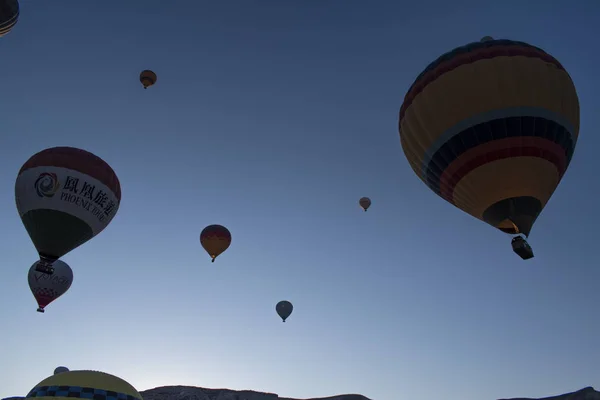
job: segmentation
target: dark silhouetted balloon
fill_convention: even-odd
[[[369,208],[371,204],[371,200],[367,197],[363,197],[359,200],[359,204],[364,211],[366,212],[368,208]]]
[[[210,225],[203,229],[200,235],[200,241],[202,246],[212,259],[212,262],[230,246],[232,239],[230,231],[225,227],[221,225]]]
[[[281,317],[283,322],[287,321],[286,320],[291,314],[293,310],[293,306],[291,302],[287,301],[283,300],[285,301],[280,301],[276,306],[276,310],[277,314]]]
[[[155,84],[157,80],[157,76],[153,71],[149,70],[145,70],[140,73],[140,81],[145,89]]]

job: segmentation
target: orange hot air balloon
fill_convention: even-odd
[[[371,200],[367,197],[362,197],[359,201],[360,206],[361,206],[366,213],[367,210],[371,204]]]
[[[157,74],[150,70],[145,70],[140,73],[140,81],[145,89],[155,84],[157,80]]]
[[[117,213],[121,197],[121,186],[113,169],[102,159],[87,151],[70,147],[54,147],[42,151],[32,156],[20,169],[15,184],[15,200],[20,217],[41,259],[35,270],[49,274],[53,272],[51,264],[64,255],[88,241],[105,229]]]
[[[212,262],[230,246],[232,238],[229,230],[225,227],[221,225],[210,225],[203,229],[200,235],[200,242],[202,246],[212,259]]]

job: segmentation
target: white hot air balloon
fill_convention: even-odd
[[[51,265],[54,269],[54,273],[50,275],[42,272],[37,271],[36,267],[39,261],[35,262],[31,267],[28,274],[28,280],[31,291],[35,298],[39,307],[36,311],[43,313],[46,306],[64,294],[71,286],[73,279],[73,273],[70,267],[64,261],[58,260]]]

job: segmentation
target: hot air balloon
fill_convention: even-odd
[[[285,301],[280,301],[276,306],[276,310],[277,314],[281,317],[283,322],[287,321],[286,320],[291,314],[293,310],[293,306],[291,302],[287,301],[283,300]]]
[[[0,0],[0,37],[1,37],[9,33],[17,23],[19,16],[19,4],[17,0]]]
[[[219,225],[210,225],[203,229],[200,235],[200,241],[202,246],[206,251],[214,262],[216,257],[228,249],[231,243],[231,234],[226,227]]]
[[[104,230],[114,217],[119,207],[121,196],[121,189],[119,181],[113,169],[100,158],[87,151],[70,147],[54,147],[42,151],[32,156],[20,169],[15,186],[15,196],[18,212],[27,231],[40,256],[40,262],[37,266],[38,271],[52,274],[51,263],[92,238]]]
[[[55,375],[60,373],[69,372],[69,369],[66,367],[62,366],[58,366],[57,369],[56,367],[53,374]]]
[[[145,89],[155,84],[157,80],[157,76],[153,71],[149,70],[145,70],[140,73],[140,81]]]
[[[27,394],[26,399],[45,400],[73,400],[73,398],[87,399],[120,400],[142,400],[142,396],[132,385],[120,378],[106,373],[94,371],[69,371],[53,375],[45,379],[39,383]]]
[[[61,260],[56,260],[53,264],[54,271],[53,274],[47,274],[36,270],[38,260],[33,264],[29,270],[28,277],[28,281],[30,289],[38,304],[38,312],[45,313],[45,307],[65,293],[71,286],[73,279],[73,273],[70,267],[66,263]]]
[[[571,160],[578,137],[580,120],[578,95],[571,78],[559,61],[544,51],[527,43],[509,40],[496,40],[486,37],[481,41],[468,44],[443,55],[433,62],[419,75],[406,94],[399,115],[399,128],[402,148],[414,172],[433,192],[465,212],[508,234],[529,236],[532,226],[558,185]],[[533,257],[533,252],[522,236],[513,238],[513,250],[524,259]]]
[[[359,200],[359,204],[364,211],[366,212],[368,208],[369,208],[371,204],[371,200],[367,197],[363,197]]]

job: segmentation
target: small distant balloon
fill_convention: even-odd
[[[485,36],[479,40],[482,42],[486,42],[491,41],[494,39],[490,36]]]
[[[70,267],[64,261],[58,260],[53,263],[54,271],[52,275],[37,271],[37,264],[41,261],[37,261],[29,268],[28,279],[29,287],[37,302],[39,307],[36,311],[43,313],[45,312],[45,307],[64,294],[71,286],[73,279],[73,273]]]
[[[140,73],[140,81],[145,89],[155,84],[157,80],[157,74],[150,70],[145,70]]]
[[[228,249],[231,243],[232,239],[230,231],[224,226],[214,224],[216,225],[210,225],[204,228],[200,235],[200,241],[202,246],[214,262],[217,256],[218,256]]]
[[[62,366],[58,366],[54,371],[54,375],[61,373],[68,372],[69,372],[69,369],[66,367]]]
[[[276,306],[276,310],[277,314],[281,317],[283,322],[287,321],[286,320],[291,314],[293,310],[293,306],[291,302],[287,301],[283,300],[285,301],[280,301]]]
[[[362,197],[359,201],[359,203],[362,209],[366,212],[368,208],[369,208],[371,204],[371,200],[367,197]]]

